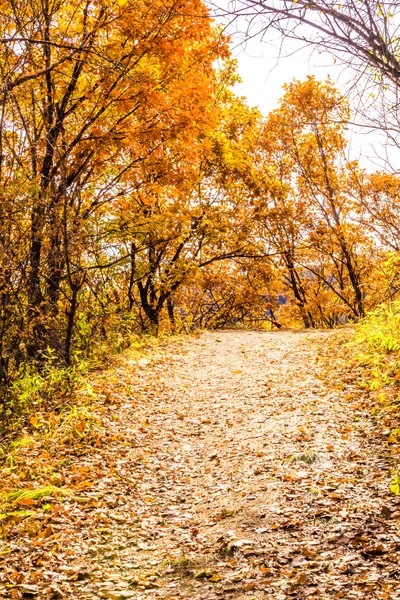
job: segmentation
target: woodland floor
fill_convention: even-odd
[[[51,471],[63,487],[75,490],[75,496],[56,500],[47,497],[52,509],[38,510],[32,525],[18,523],[11,529],[0,560],[0,598],[149,599],[176,600],[322,598],[400,598],[400,501],[389,493],[391,471],[398,458],[388,443],[384,425],[371,417],[357,394],[356,381],[349,377],[347,383],[323,374],[326,366],[319,356],[333,337],[329,332],[285,332],[223,331],[165,342],[153,357],[134,360],[127,355],[105,373],[94,375],[93,386],[103,394],[97,409],[108,426],[95,446],[60,448]],[[39,445],[26,451],[25,462],[38,461],[47,455]]]

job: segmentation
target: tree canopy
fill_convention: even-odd
[[[288,83],[277,109],[264,116],[235,93],[237,66],[230,54],[229,42],[201,0],[139,2],[106,0],[87,0],[83,3],[46,0],[15,3],[3,1],[0,41],[1,86],[0,175],[0,376],[4,398],[23,374],[57,365],[72,368],[83,359],[96,362],[114,349],[127,346],[137,333],[231,326],[296,327],[329,327],[358,319],[378,303],[398,292],[399,210],[399,177],[387,172],[366,173],[348,154],[348,124],[352,117],[348,102],[329,78],[322,83],[313,77]],[[313,5],[285,4],[284,13],[270,12],[266,3],[238,2],[237,8],[281,16],[274,26],[282,25],[284,19],[307,20],[310,10],[320,23],[347,23],[347,33],[364,40],[364,29],[357,29],[351,2],[330,15]],[[395,64],[383,45],[370,56],[377,29],[373,27],[365,57],[396,83]]]

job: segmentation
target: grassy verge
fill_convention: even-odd
[[[9,407],[15,413],[5,421],[7,426],[0,440],[0,555],[7,551],[7,542],[10,532],[37,535],[45,516],[52,513],[65,502],[94,502],[93,497],[86,497],[87,490],[94,486],[88,479],[91,470],[76,466],[95,453],[102,452],[115,437],[113,424],[118,418],[118,409],[120,398],[129,397],[130,375],[140,366],[156,357],[165,341],[152,338],[143,338],[120,355],[113,355],[103,367],[95,369],[89,365],[81,365],[70,371],[50,369],[44,373],[29,376],[25,374],[15,385]]]
[[[339,330],[329,343],[321,347],[317,359],[323,366],[322,372],[326,385],[340,390],[343,394],[343,399],[354,411],[354,420],[364,419],[367,415],[369,424],[368,435],[373,435],[381,440],[383,451],[389,456],[393,466],[391,492],[400,496],[400,472],[398,468],[400,451],[400,300],[380,306],[369,314],[355,326]]]
[[[383,305],[367,315],[365,319],[356,326],[354,339],[349,343],[350,360],[351,364],[362,369],[362,384],[375,398],[388,405],[397,407],[400,403],[400,300],[387,305]]]

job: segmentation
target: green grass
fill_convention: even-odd
[[[362,347],[370,354],[386,355],[392,353],[399,353],[400,349],[400,301],[395,301],[387,305],[381,305],[372,312],[371,312],[356,326],[357,334],[354,341],[356,345]]]
[[[364,386],[371,391],[378,391],[384,388],[397,388],[400,382],[400,301],[395,301],[389,304],[380,306],[370,313],[356,326],[355,335],[349,346],[352,355],[351,359],[354,364],[364,368]]]
[[[34,511],[20,510],[15,510],[17,511],[13,511],[4,513],[0,513],[0,522],[8,519],[12,517],[13,517],[17,518],[21,520],[32,517],[34,513],[32,512]]]
[[[20,503],[27,500],[35,502],[50,496],[71,496],[71,491],[65,488],[60,488],[53,486],[47,486],[45,487],[30,489],[20,489],[3,495],[1,499],[3,507]]]

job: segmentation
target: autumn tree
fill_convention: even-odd
[[[361,233],[350,217],[355,207],[348,189],[349,165],[345,155],[346,142],[345,131],[349,115],[348,105],[344,97],[338,93],[331,82],[319,83],[312,76],[303,82],[294,81],[286,87],[286,91],[279,108],[271,113],[266,121],[262,145],[266,154],[265,160],[274,164],[279,184],[278,188],[273,184],[268,193],[270,210],[268,216],[268,222],[276,222],[272,236],[278,236],[283,243],[282,250],[292,289],[300,306],[306,303],[304,288],[296,272],[295,263],[306,268],[314,276],[323,280],[325,285],[332,290],[355,318],[363,316],[365,309],[364,304],[363,273],[368,266],[363,259],[363,247]],[[309,245],[328,258],[331,264],[330,275],[325,275],[314,265],[302,263],[302,258],[294,252]]]
[[[124,206],[117,218],[118,226],[130,252],[130,265],[127,286],[130,311],[134,308],[144,312],[142,326],[157,331],[161,312],[166,305],[173,321],[173,296],[177,289],[200,269],[206,268],[210,264],[256,253],[246,204],[235,172],[242,169],[247,146],[246,137],[254,124],[259,122],[261,115],[232,94],[231,87],[235,80],[235,63],[228,62],[220,72],[213,75],[214,94],[212,104],[201,106],[202,131],[198,135],[188,136],[189,126],[177,135],[174,151],[168,158],[168,177],[162,174],[163,165],[153,162],[152,183],[131,194],[130,207]],[[147,166],[144,162],[141,168],[146,170]]]
[[[214,24],[202,0],[140,2],[105,0],[88,0],[84,3],[49,1],[24,3],[4,2],[0,52],[2,76],[0,152],[0,377],[4,390],[20,374],[37,368],[42,374],[49,364],[70,367],[79,355],[94,359],[129,343],[133,331],[157,332],[167,317],[173,327],[240,325],[330,327],[349,319],[359,319],[381,296],[376,282],[388,281],[387,290],[393,290],[395,278],[384,265],[397,249],[397,179],[381,173],[368,175],[346,157],[346,129],[350,115],[347,102],[329,80],[323,84],[313,78],[289,84],[278,108],[265,118],[234,93],[237,64],[230,59],[228,41]]]
[[[226,327],[258,327],[269,326],[279,329],[287,323],[278,316],[282,299],[280,295],[282,288],[279,272],[274,270],[271,264],[263,259],[237,259],[216,262],[201,270],[197,271],[196,276],[180,287],[174,298],[179,324],[184,329],[188,331],[194,328],[201,328],[218,329]]]
[[[72,339],[80,298],[96,285],[94,274],[129,259],[130,254],[116,256],[113,249],[112,210],[138,190],[160,178],[168,179],[178,138],[199,136],[203,126],[200,119],[213,96],[214,61],[227,56],[227,44],[213,27],[204,4],[194,1],[138,3],[88,1],[82,4],[72,2],[4,3],[2,70],[5,81],[19,81],[18,86],[4,90],[2,101],[1,164],[2,223],[1,242],[3,247],[1,284],[3,296],[3,361],[23,361],[25,355],[40,362],[51,352],[70,365]],[[187,19],[184,11],[194,12],[193,18]],[[137,169],[146,162],[146,169]]]
[[[398,176],[391,173],[383,172],[367,173],[360,169],[353,169],[353,191],[355,200],[357,204],[360,221],[364,227],[370,230],[381,242],[385,248],[391,249],[397,253],[400,251],[400,181]]]

